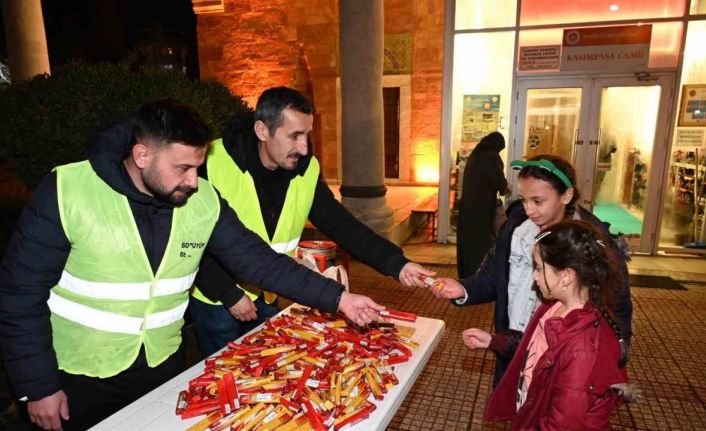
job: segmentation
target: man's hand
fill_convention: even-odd
[[[366,296],[356,294],[352,294],[348,292],[343,292],[339,304],[338,310],[351,320],[358,325],[365,325],[375,320],[379,317],[378,313],[386,308],[378,304],[368,297]]]
[[[257,309],[254,303],[250,299],[247,295],[243,295],[243,297],[236,303],[229,308],[229,312],[238,320],[243,321],[249,321],[257,319]]]
[[[437,298],[444,299],[454,299],[463,298],[465,295],[465,290],[463,286],[456,280],[448,278],[439,278],[436,279],[444,284],[444,289],[429,289]]]
[[[471,349],[483,348],[487,349],[490,343],[491,339],[491,335],[487,332],[477,328],[469,328],[471,329],[464,330],[462,335],[465,346],[466,345]]]
[[[61,419],[69,420],[69,409],[67,395],[61,390],[51,395],[43,398],[37,401],[32,401],[28,403],[28,411],[30,419],[33,423],[46,430],[57,431],[62,430]]]
[[[399,276],[399,281],[406,286],[411,287],[425,287],[425,285],[419,277],[420,275],[424,276],[435,277],[436,273],[427,269],[420,265],[416,263],[412,262],[408,262],[401,270]]]

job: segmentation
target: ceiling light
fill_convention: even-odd
[[[615,12],[619,10],[619,6],[617,4],[613,4],[609,6],[609,10],[612,12]]]

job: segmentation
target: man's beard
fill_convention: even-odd
[[[159,181],[157,175],[153,175],[152,170],[146,169],[142,175],[142,180],[145,187],[154,197],[161,201],[178,206],[185,204],[190,196],[195,192],[195,189],[190,187],[178,186],[170,191],[166,190],[163,185]],[[181,192],[183,194],[176,195],[177,192]]]

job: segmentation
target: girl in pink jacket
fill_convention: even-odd
[[[500,354],[515,352],[508,368],[489,400],[486,413],[486,421],[512,420],[512,430],[609,430],[610,412],[631,395],[627,393],[626,353],[618,325],[610,312],[610,307],[620,279],[617,267],[618,258],[612,248],[604,246],[610,240],[584,221],[569,221],[552,226],[537,235],[534,250],[534,282],[545,301],[535,313],[521,339],[514,332],[491,334],[475,328],[464,331],[464,341],[470,348],[489,348]],[[512,340],[519,340],[519,346]]]

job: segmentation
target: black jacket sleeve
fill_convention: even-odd
[[[0,267],[0,349],[6,370],[16,396],[21,399],[39,400],[60,390],[60,381],[56,356],[52,344],[52,332],[48,302],[50,289],[58,283],[70,251],[70,244],[61,225],[58,206],[55,174],[50,174],[42,181],[21,215],[15,231],[9,243]]]
[[[323,311],[337,312],[343,286],[314,272],[299,264],[286,255],[277,253],[258,236],[243,225],[227,202],[221,199],[221,213],[205,250],[230,272],[232,277],[241,279],[301,304],[318,308]],[[219,293],[209,292],[203,291],[207,297],[219,297]]]
[[[227,308],[229,308],[240,300],[245,294],[243,290],[236,287],[236,282],[228,271],[206,250],[204,254],[195,280],[195,284],[206,297],[213,301],[220,301]],[[203,163],[198,169],[199,176],[204,179],[208,180],[207,164]]]
[[[336,198],[321,178],[317,184],[312,207],[309,214],[309,220],[329,238],[351,254],[355,258],[385,275],[391,276],[397,279],[401,270],[409,261],[403,254],[401,249],[355,218]]]
[[[455,299],[450,302],[455,305],[473,305],[493,302],[497,300],[498,290],[500,288],[506,289],[506,286],[499,286],[501,278],[498,273],[503,266],[501,261],[505,258],[504,254],[500,246],[510,239],[507,237],[512,235],[511,229],[507,223],[503,225],[494,245],[486,254],[479,268],[473,276],[458,280],[462,285],[466,291],[468,297],[466,301],[461,304],[457,303]]]
[[[219,301],[227,308],[229,308],[240,300],[245,295],[244,291],[236,286],[236,282],[231,274],[206,250],[202,259],[196,279],[195,284],[206,297],[213,301]]]

